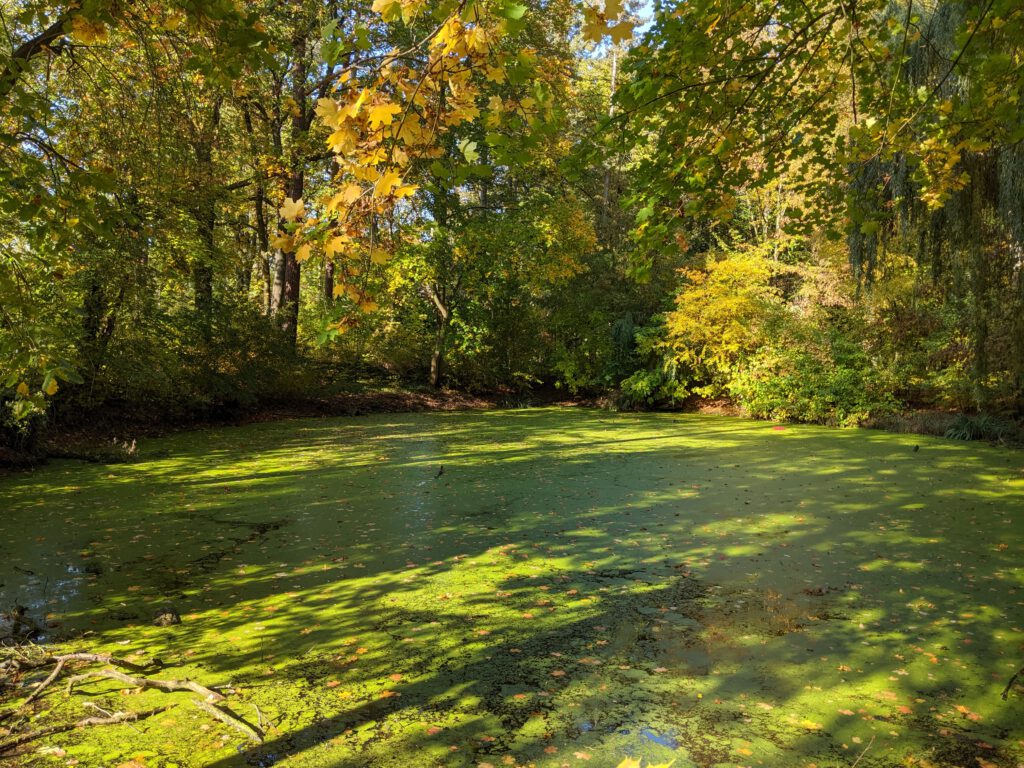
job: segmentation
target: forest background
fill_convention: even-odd
[[[112,419],[124,423],[168,423],[245,414],[282,403],[323,402],[338,394],[441,387],[523,403],[541,394],[601,399],[627,409],[722,401],[755,417],[845,425],[876,424],[995,439],[1012,436],[1024,407],[1024,10],[1013,0],[706,0],[627,7],[615,0],[597,6],[572,0],[257,0],[253,2],[1,0],[0,10],[0,430],[6,455],[33,453],[46,431]]]

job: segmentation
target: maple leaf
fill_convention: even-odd
[[[298,247],[295,253],[295,259],[297,263],[302,263],[310,257],[312,250],[310,243],[304,243]]]
[[[583,37],[587,40],[597,43],[602,40],[606,30],[605,20],[602,14],[599,14],[594,8],[584,8],[584,20],[582,28]]]
[[[348,126],[342,126],[328,137],[327,144],[335,155],[347,155],[355,150],[355,146],[359,139],[359,135]]]
[[[395,171],[390,170],[382,174],[375,184],[374,189],[375,196],[384,197],[390,195],[392,191],[401,185],[402,181],[402,177]]]
[[[630,39],[633,35],[634,24],[629,21],[621,21],[608,29],[607,33],[610,37],[613,43],[618,44]]]
[[[330,199],[327,206],[328,211],[334,211],[339,209],[343,206],[350,206],[361,196],[363,189],[357,184],[349,183]]]
[[[30,388],[26,382],[23,381],[18,384],[17,391],[18,395],[24,398],[30,397]]]
[[[294,247],[294,242],[292,237],[286,234],[279,233],[271,238],[271,245],[275,248],[289,253]]]
[[[617,768],[641,768],[641,763],[640,759],[626,757],[618,764]]]
[[[328,240],[325,244],[325,253],[329,258],[341,252],[350,241],[350,239],[346,236],[338,236]]]
[[[398,0],[374,0],[371,9],[374,12],[380,14],[383,20],[387,22],[398,20],[402,17],[402,3]]]
[[[90,20],[84,16],[79,14],[74,17],[71,21],[71,33],[74,38],[82,43],[87,44],[106,41],[108,37],[106,26],[102,23],[97,21],[95,22]]]
[[[336,128],[341,124],[342,116],[338,103],[332,99],[326,98],[320,98],[317,103],[316,114],[329,126]]]
[[[402,112],[402,106],[388,102],[374,106],[369,109],[368,125],[371,129],[384,127],[390,125],[393,121],[395,116]]]
[[[605,5],[604,12],[606,17],[614,19],[620,16],[623,10],[622,0],[605,0]]]
[[[303,217],[305,209],[303,199],[294,200],[290,197],[286,197],[283,204],[279,209],[280,216],[284,219],[290,221],[297,221]]]
[[[338,109],[342,119],[349,118],[355,118],[361,110],[362,105],[364,104],[369,95],[368,89],[362,89],[358,97],[348,104]]]

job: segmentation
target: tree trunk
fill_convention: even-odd
[[[209,124],[199,128],[193,141],[194,152],[199,171],[197,177],[200,188],[195,190],[196,202],[192,211],[202,250],[192,261],[192,278],[194,293],[194,304],[204,336],[209,336],[213,306],[213,277],[216,258],[215,232],[216,222],[216,202],[214,188],[213,143],[221,118],[220,100],[216,99],[212,105]]]
[[[266,182],[259,160],[260,154],[250,110],[247,105],[243,104],[243,117],[245,129],[249,138],[251,161],[255,180],[254,205],[257,256],[263,281],[262,302],[264,314],[271,314],[273,287],[270,264],[272,254],[269,243],[269,231],[265,209],[266,193]]]
[[[336,268],[333,259],[327,259],[324,264],[323,285],[323,298],[325,303],[329,306],[333,304],[334,298],[335,270]]]
[[[305,19],[300,19],[292,41],[293,60],[291,68],[291,96],[294,103],[290,129],[291,146],[290,151],[291,176],[288,186],[288,196],[294,200],[302,199],[304,192],[304,144],[309,125],[309,106],[306,92],[307,66],[306,60],[308,27]],[[296,344],[301,285],[301,267],[293,252],[283,254],[283,287],[281,313],[281,327],[292,345]]]
[[[432,388],[436,389],[440,388],[445,372],[445,356],[450,325],[450,316],[443,319],[436,335],[434,347],[431,358],[429,383]]]

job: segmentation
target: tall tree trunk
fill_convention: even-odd
[[[294,200],[302,199],[304,192],[304,144],[309,125],[309,110],[306,90],[307,70],[306,60],[308,28],[307,21],[303,18],[298,21],[298,27],[292,40],[293,62],[291,67],[293,111],[290,128],[290,158],[291,176],[288,186],[288,196]],[[301,288],[301,266],[292,251],[283,255],[283,290],[281,312],[281,327],[293,346],[296,342]]]
[[[462,274],[460,273],[453,287],[449,290],[434,283],[424,283],[423,291],[433,304],[437,312],[438,322],[434,345],[431,356],[429,382],[432,388],[439,388],[444,379],[445,371],[445,359],[452,320],[452,311],[458,296],[462,280]]]
[[[209,334],[213,303],[213,264],[215,260],[215,206],[209,190],[194,211],[202,252],[193,260],[192,273],[194,292],[194,306],[198,314],[203,332]]]
[[[450,322],[449,318],[443,319],[435,337],[435,342],[431,358],[429,383],[432,388],[436,389],[440,388],[445,372],[445,357],[447,345]]]
[[[249,139],[250,151],[250,161],[253,168],[255,187],[253,200],[256,235],[257,256],[263,283],[262,300],[263,311],[267,315],[271,314],[273,287],[270,264],[272,254],[269,243],[269,231],[265,207],[266,201],[266,180],[260,162],[260,153],[249,106],[245,102],[242,107],[244,126]],[[278,131],[278,140],[275,145],[280,144]]]
[[[216,259],[215,231],[216,223],[216,200],[214,188],[213,143],[221,118],[220,98],[213,103],[208,124],[199,127],[193,140],[193,147],[198,169],[197,180],[199,188],[195,190],[196,202],[192,210],[202,250],[192,261],[192,278],[194,293],[194,306],[199,317],[200,326],[204,335],[209,335],[213,308],[213,278]]]

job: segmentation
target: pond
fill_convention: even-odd
[[[42,720],[83,718],[86,700],[109,711],[181,703],[140,723],[72,731],[35,742],[13,762],[24,765],[149,766],[617,766],[626,758],[678,766],[1014,766],[1024,759],[1024,689],[999,694],[1024,660],[1024,457],[1020,452],[919,436],[763,423],[712,415],[619,414],[577,407],[501,411],[410,414],[277,422],[188,433],[143,442],[138,462],[107,465],[58,460],[33,472],[0,478],[0,609],[22,604],[59,648],[161,658],[163,674],[226,687],[234,711],[267,731],[259,746],[192,705],[187,694],[124,690],[116,681],[87,682],[69,696],[54,687],[42,699]],[[182,623],[154,627],[153,614],[171,606]]]

